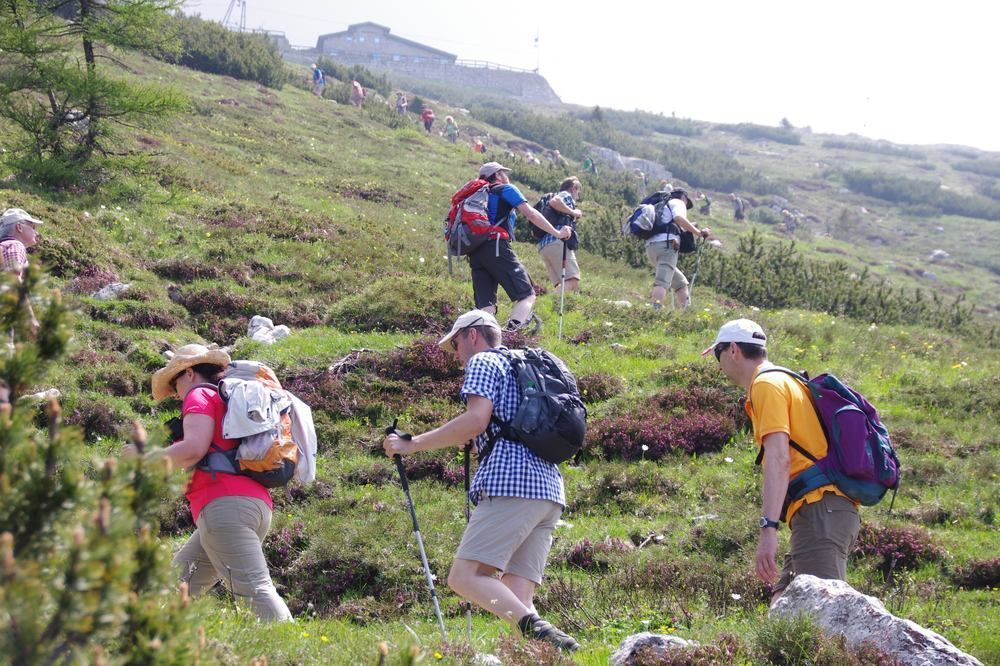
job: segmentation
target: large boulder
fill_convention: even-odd
[[[642,663],[653,663],[653,661],[661,659],[665,660],[667,654],[670,650],[697,646],[697,643],[673,635],[656,634],[649,632],[643,632],[624,638],[618,649],[611,655],[610,662],[611,666],[629,666],[635,662],[636,654],[642,651],[644,659]]]
[[[769,617],[791,618],[807,614],[828,635],[843,635],[850,647],[866,642],[874,644],[884,651],[891,654],[908,666],[941,666],[945,665],[982,666],[980,661],[957,648],[943,637],[908,620],[896,617],[887,611],[879,600],[856,591],[844,581],[820,579],[810,575],[798,575],[769,610]]]

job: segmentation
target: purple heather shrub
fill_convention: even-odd
[[[634,546],[629,542],[616,538],[608,538],[601,541],[592,542],[587,538],[575,544],[570,550],[566,557],[566,561],[568,565],[582,569],[594,571],[605,571],[610,567],[609,556],[618,553],[624,553],[634,551]]]
[[[282,577],[287,576],[296,561],[309,545],[309,539],[305,531],[304,525],[300,521],[296,521],[269,534],[263,545],[265,557],[272,575]]]
[[[1000,586],[1000,558],[971,560],[965,564],[955,568],[952,573],[951,578],[955,585],[968,589],[995,589]]]
[[[588,449],[601,451],[607,459],[617,458],[629,461],[643,459],[658,460],[671,451],[683,451],[689,453],[702,453],[720,450],[737,431],[731,417],[711,412],[692,412],[669,417],[648,407],[644,407],[638,410],[597,420],[590,427],[587,434]]]
[[[94,265],[87,265],[70,281],[66,288],[67,292],[76,294],[89,295],[94,293],[111,283],[119,281],[119,277],[113,270],[104,268]]]
[[[462,366],[451,352],[446,352],[437,345],[437,338],[425,337],[416,340],[406,347],[395,351],[378,363],[377,368],[381,375],[392,379],[407,381],[432,379],[437,380],[450,379],[459,380],[463,374]]]
[[[620,393],[624,388],[624,381],[619,377],[605,373],[594,373],[577,377],[577,385],[583,401],[587,403],[594,403],[609,399]]]
[[[940,561],[945,557],[946,551],[940,546],[934,543],[930,534],[925,530],[915,527],[902,527],[880,526],[863,523],[852,553],[861,556],[872,556],[880,559],[878,567],[886,577],[894,570],[916,568],[925,563]]]

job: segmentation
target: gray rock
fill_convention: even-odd
[[[978,659],[961,651],[943,637],[909,620],[898,618],[888,612],[879,600],[856,591],[844,581],[820,579],[809,575],[798,575],[769,610],[769,617],[791,618],[806,614],[829,635],[843,635],[848,646],[857,646],[864,642],[873,643],[908,666],[983,666]]]
[[[938,261],[946,259],[951,255],[947,252],[942,249],[936,249],[932,251],[928,257],[928,260],[933,261]]]
[[[935,273],[928,271],[922,271],[921,277],[930,281],[937,281],[937,277]]]
[[[113,300],[119,297],[121,293],[125,292],[130,288],[130,284],[115,282],[110,284],[109,284],[93,294],[94,298],[102,301]]]
[[[472,663],[476,666],[503,666],[503,662],[496,656],[492,654],[477,653],[474,658]]]
[[[643,632],[625,638],[617,649],[612,655],[609,663],[613,666],[628,666],[634,663],[635,654],[641,650],[645,650],[647,659],[651,657],[660,658],[665,657],[668,651],[679,648],[696,647],[697,643],[673,635],[656,634],[649,632]]]

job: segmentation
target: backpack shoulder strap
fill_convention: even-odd
[[[815,412],[825,440],[829,443],[829,437],[820,411],[815,401],[815,388],[810,384],[808,379],[803,375],[781,366],[773,366],[760,371],[754,379],[754,384],[761,375],[770,372],[781,372],[795,378],[803,387],[807,392]],[[796,449],[799,453],[814,463],[818,462],[818,459],[789,437],[789,445]],[[760,466],[764,453],[762,445],[755,461],[756,466]],[[753,382],[750,386],[752,390]]]

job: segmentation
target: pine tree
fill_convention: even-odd
[[[0,7],[0,115],[21,129],[25,140],[15,153],[13,164],[45,183],[61,184],[78,180],[85,165],[96,155],[107,157],[117,152],[115,125],[133,125],[180,110],[185,102],[179,93],[161,86],[134,84],[106,73],[105,62],[124,67],[114,54],[115,49],[156,48],[162,52],[175,48],[176,40],[165,27],[169,11],[180,6],[179,0],[66,0],[62,2],[40,2],[36,0],[4,0]]]
[[[171,491],[168,465],[136,459],[119,465],[116,459],[94,460],[77,429],[61,427],[59,404],[53,399],[47,406],[46,428],[35,427],[36,404],[18,398],[43,381],[47,370],[63,355],[69,340],[65,311],[58,292],[40,288],[38,271],[29,268],[22,283],[0,275],[0,328],[5,336],[0,353],[0,376],[10,388],[10,404],[0,405],[0,662],[21,665],[75,663],[190,664],[198,662],[205,639],[189,606],[185,585],[176,586],[167,554],[157,541],[159,500]],[[41,319],[34,341],[24,305],[30,296]],[[146,446],[146,433],[136,423],[131,439],[140,447]],[[6,344],[12,334],[15,345]]]

